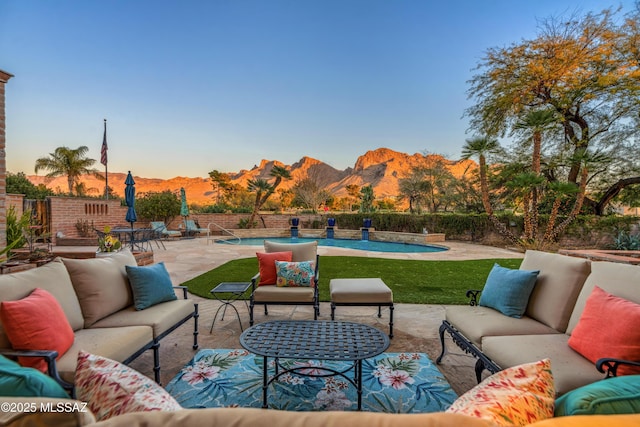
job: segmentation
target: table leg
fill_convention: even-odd
[[[362,410],[362,360],[357,360],[356,363],[356,377],[357,399],[357,410],[360,411]]]
[[[268,359],[265,355],[263,358],[263,403],[262,408],[266,409],[268,406],[267,400],[268,378]]]

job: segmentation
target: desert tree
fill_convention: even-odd
[[[272,183],[265,179],[259,178],[248,181],[248,191],[255,193],[255,199],[252,211],[247,223],[247,228],[253,228],[255,223],[255,219],[260,209],[275,191],[283,180],[291,179],[291,174],[289,170],[282,166],[273,166],[270,172],[271,177],[275,178]]]
[[[513,135],[524,130],[520,125],[534,114],[553,114],[554,130],[547,135],[545,145],[549,162],[554,168],[546,171],[545,177],[550,182],[558,180],[572,184],[580,191],[584,167],[591,172],[587,178],[589,195],[576,193],[574,198],[585,196],[584,202],[595,214],[602,214],[607,204],[626,187],[640,183],[639,168],[637,158],[640,105],[640,68],[638,11],[620,17],[621,10],[606,9],[601,12],[542,20],[537,37],[507,46],[488,49],[470,81],[469,97],[474,102],[466,111],[472,129],[479,134],[497,136]],[[585,153],[596,154],[604,163],[587,165],[581,161]],[[527,126],[529,132],[536,133],[535,127]],[[598,200],[590,199],[596,195],[601,195]]]

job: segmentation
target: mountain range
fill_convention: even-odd
[[[473,160],[451,161],[434,154],[409,154],[395,151],[388,148],[379,148],[368,152],[358,157],[354,166],[340,171],[319,160],[308,157],[304,157],[292,165],[286,165],[276,160],[262,160],[259,165],[255,165],[250,169],[229,174],[233,183],[246,187],[248,180],[260,178],[273,179],[269,174],[274,166],[284,167],[290,171],[292,179],[283,181],[278,188],[288,189],[301,179],[311,178],[335,196],[342,197],[347,195],[346,186],[352,184],[360,186],[372,185],[376,198],[394,197],[398,195],[399,180],[407,176],[413,167],[426,164],[435,158],[443,161],[454,176],[459,177],[478,166]],[[178,191],[181,187],[185,188],[188,202],[204,205],[213,203],[214,193],[210,177],[176,177],[168,179],[148,178],[134,176],[137,193],[158,192],[167,190]],[[44,176],[28,175],[28,179],[36,185],[43,184],[55,191],[67,191],[66,176],[47,180]],[[104,182],[90,175],[80,177],[90,195],[102,194]],[[115,194],[123,197],[125,173],[110,172],[108,177],[110,186]]]

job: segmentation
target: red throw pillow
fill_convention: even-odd
[[[600,358],[608,357],[636,361],[640,360],[640,305],[608,293],[596,286],[587,300],[584,310],[568,342],[569,346],[589,360],[595,363]],[[621,365],[618,370],[618,375],[640,374],[640,368]]]
[[[278,261],[283,261],[292,262],[292,251],[286,252],[256,253],[259,263],[260,282],[258,284],[259,286],[268,285],[275,285],[277,280],[277,276],[275,262]]]
[[[21,300],[13,301],[3,301],[0,305],[0,317],[6,334],[14,349],[27,350],[56,350],[60,358],[70,347],[74,340],[74,333],[60,305],[53,295],[43,289],[36,288],[31,294]],[[43,372],[47,372],[47,364],[43,359],[31,357],[19,357],[19,363],[23,366],[33,367]]]

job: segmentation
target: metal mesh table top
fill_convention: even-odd
[[[243,293],[251,286],[251,282],[222,282],[210,291],[212,293]]]
[[[350,322],[311,320],[291,321],[272,321],[258,324],[244,331],[240,337],[240,343],[247,350],[257,355],[269,357],[330,360],[345,360],[354,361],[373,357],[385,351],[389,345],[389,339],[385,333],[368,325]]]

